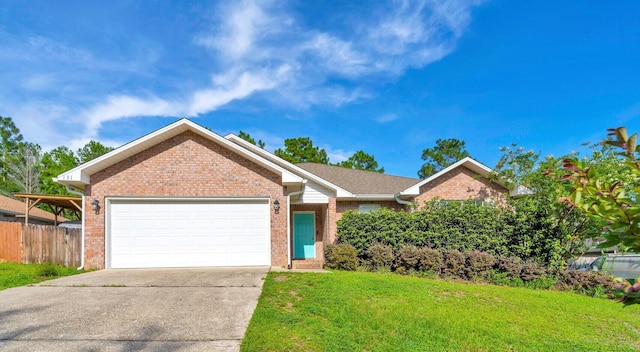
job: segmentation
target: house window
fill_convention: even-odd
[[[360,204],[359,207],[359,212],[364,213],[368,213],[376,211],[381,208],[379,204]]]

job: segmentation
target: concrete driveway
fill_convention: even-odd
[[[0,291],[0,351],[191,351],[237,351],[258,300],[268,267],[255,268],[219,268],[103,270],[44,282],[34,286],[21,287]]]

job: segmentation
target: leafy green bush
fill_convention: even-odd
[[[438,250],[425,247],[421,249],[420,257],[419,270],[423,272],[430,272],[439,275],[442,273],[442,268],[444,262],[442,252]]]
[[[414,271],[418,271],[420,269],[420,265],[422,254],[420,248],[414,245],[404,245],[398,250],[395,263],[395,267],[397,272],[404,274]]]
[[[482,206],[472,201],[452,202],[443,202],[437,199],[427,202],[418,210],[411,213],[384,209],[369,213],[346,211],[338,223],[337,234],[338,242],[351,244],[363,255],[372,244],[381,243],[387,245],[398,251],[404,244],[445,250],[454,249],[464,252],[476,250],[488,253],[496,257],[505,255],[518,257],[524,260],[531,260],[548,265],[561,267],[569,252],[566,233],[568,229],[546,214],[546,209],[540,208],[538,203],[525,199],[513,200],[505,207]]]
[[[466,265],[467,263],[466,271],[467,275],[466,276],[468,279],[473,280],[479,278],[488,278],[494,265],[496,261],[494,257],[491,254],[475,250],[466,254]]]
[[[465,261],[466,263],[465,255],[461,252],[455,249],[448,249],[443,252],[443,275],[447,277],[456,278],[465,278],[466,274]]]
[[[352,245],[346,244],[336,244],[332,245],[327,245],[324,250],[325,260],[325,265],[329,268],[333,269],[355,271],[358,267],[359,260],[358,259],[358,252]]]
[[[615,284],[613,277],[599,272],[583,271],[577,271],[573,270],[560,273],[555,288],[562,290],[571,290],[580,293],[596,297],[602,297],[607,296],[612,298]]]
[[[502,256],[498,258],[496,265],[498,272],[505,273],[506,277],[511,278],[519,278],[522,272],[522,268],[523,264],[521,259],[517,257],[507,256]]]
[[[389,268],[393,265],[394,257],[393,249],[389,246],[381,243],[377,243],[370,246],[366,251],[367,261],[373,270],[379,270],[385,268]]]

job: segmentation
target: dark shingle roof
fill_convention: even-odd
[[[413,178],[389,175],[370,171],[357,170],[335,166],[313,163],[301,163],[295,165],[322,178],[354,194],[395,194],[421,181]]]

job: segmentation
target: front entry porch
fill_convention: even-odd
[[[322,269],[324,262],[324,247],[327,237],[327,210],[328,208],[326,204],[291,204],[291,247],[292,269]]]

